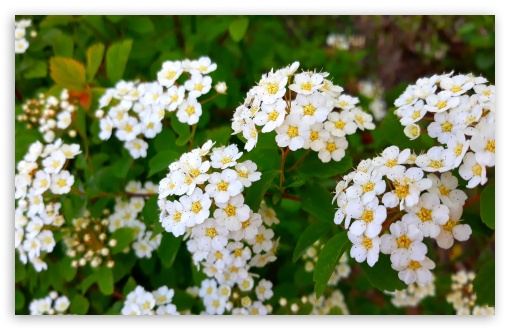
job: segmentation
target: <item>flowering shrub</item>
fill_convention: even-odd
[[[494,314],[495,146],[496,87],[474,69],[472,74],[430,72],[407,87],[387,87],[382,78],[358,77],[355,65],[369,38],[326,31],[319,41],[321,50],[314,63],[298,51],[285,63],[272,57],[257,57],[250,53],[252,43],[266,49],[263,39],[246,33],[252,18],[224,16],[200,20],[210,33],[204,40],[195,34],[196,22],[182,28],[176,17],[171,38],[156,31],[153,21],[167,25],[166,17],[48,17],[16,22],[16,53],[23,52],[41,71],[49,68],[51,83],[20,93],[16,108],[15,239],[16,314],[107,314],[140,315],[226,314],[231,315],[301,314]],[[92,41],[69,46],[69,36],[52,37],[59,26],[74,24]],[[29,25],[37,29],[33,47],[20,41]],[[120,41],[104,25],[125,27],[128,35]],[[55,53],[48,59],[37,58],[49,39]],[[242,60],[264,64],[240,66],[229,51],[245,55]],[[22,76],[37,83],[41,73],[36,70]],[[204,47],[208,37],[226,48]],[[141,39],[152,41],[161,52],[155,53]],[[168,43],[182,46],[182,52],[166,49]],[[342,68],[338,55],[353,62]]]

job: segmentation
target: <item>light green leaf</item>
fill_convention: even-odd
[[[229,31],[230,35],[235,42],[238,42],[242,40],[246,33],[248,28],[249,23],[249,19],[246,17],[238,17],[240,18],[236,18],[230,23],[229,27]]]
[[[249,206],[253,210],[257,210],[260,208],[260,204],[266,192],[269,188],[274,179],[279,173],[279,171],[271,170],[262,172],[261,179],[253,183],[251,187],[246,188],[245,204]]]
[[[365,262],[360,264],[361,268],[362,268],[367,276],[370,283],[376,288],[382,291],[387,291],[392,292],[396,290],[402,290],[408,287],[406,284],[398,278],[398,272],[391,268],[391,263],[390,259],[388,255],[380,254],[377,262],[371,267]]]
[[[99,267],[96,273],[97,277],[97,282],[100,290],[102,294],[106,295],[110,295],[113,293],[114,289],[114,283],[112,269],[107,267],[105,263],[100,266]]]
[[[476,276],[473,282],[473,289],[477,296],[476,301],[476,305],[484,305],[486,304],[493,307],[495,306],[495,260],[492,260],[482,266],[480,270]]]
[[[491,184],[486,187],[481,194],[480,207],[480,213],[482,221],[490,228],[494,230],[495,228],[495,185]]]
[[[154,25],[151,20],[148,16],[131,16],[127,17],[127,18],[129,22],[129,29],[136,32],[142,34],[150,32],[154,30]]]
[[[165,176],[168,172],[168,166],[174,161],[178,159],[180,155],[177,151],[171,150],[167,150],[158,153],[153,157],[149,160],[149,172],[147,177],[150,177],[155,174],[164,171]]]
[[[161,261],[164,266],[168,268],[172,266],[174,262],[182,242],[183,236],[175,237],[172,233],[168,233],[162,235],[161,243],[157,251]]]
[[[150,197],[150,198],[146,200],[144,207],[142,210],[142,215],[144,219],[144,222],[148,224],[153,223],[158,223],[159,219],[159,216],[160,212],[157,204],[158,196],[159,195],[155,195]]]
[[[15,291],[15,310],[20,310],[24,307],[25,303],[25,298],[23,294],[20,290],[16,288]]]
[[[74,49],[74,41],[72,37],[66,34],[63,34],[63,33],[53,38],[52,43],[53,48],[55,56],[59,56],[68,58],[72,58],[73,57]]]
[[[73,19],[70,15],[47,15],[42,21],[39,26],[39,27],[43,28],[69,24]]]
[[[31,61],[29,66],[25,69],[24,73],[24,77],[28,79],[41,78],[42,78],[46,77],[48,68],[47,66],[47,62],[43,60],[33,60],[35,61]]]
[[[72,314],[79,315],[83,315],[87,314],[89,307],[89,302],[84,296],[80,295],[75,295],[71,301],[70,302],[70,306],[69,306],[71,315]]]
[[[312,224],[305,229],[299,238],[295,247],[293,255],[293,262],[296,262],[305,252],[305,251],[321,237],[329,231],[333,226],[322,222]]]
[[[326,188],[317,182],[309,182],[304,185],[303,193],[302,206],[303,209],[318,219],[324,222],[328,223],[333,224],[334,216],[335,212],[334,207],[331,202],[333,197]]]
[[[86,58],[87,56],[87,62],[86,69],[87,79],[89,82],[93,79],[97,72],[102,62],[104,54],[105,48],[104,44],[99,43],[93,45],[87,49]]]
[[[318,299],[321,296],[340,258],[347,248],[349,240],[346,232],[341,232],[332,237],[324,246],[320,252],[314,271],[313,278],[315,283],[314,290]]]
[[[58,85],[72,90],[81,91],[86,83],[86,76],[85,69],[82,63],[75,60],[69,58],[59,57],[52,57],[50,60],[50,75],[54,82]]]
[[[115,83],[121,79],[122,79],[129,56],[132,47],[133,41],[129,39],[123,41],[112,44],[108,49],[106,53],[106,69],[107,75],[111,82]]]

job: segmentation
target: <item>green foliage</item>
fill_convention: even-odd
[[[114,281],[113,276],[112,269],[108,267],[107,266],[106,264],[102,264],[97,270],[96,274],[97,278],[97,282],[100,290],[104,295],[110,295],[113,293],[114,289]]]
[[[125,248],[129,246],[131,242],[135,239],[135,233],[133,229],[134,228],[129,228],[125,227],[123,228],[119,228],[115,230],[112,234],[112,239],[116,239],[116,245],[110,249],[110,250],[112,254],[116,254],[122,252]]]
[[[494,184],[486,186],[481,194],[480,209],[480,213],[482,221],[490,228],[494,230],[495,228],[495,198],[496,200],[495,191],[495,186]]]
[[[346,231],[334,235],[324,246],[321,251],[314,270],[313,279],[315,282],[314,292],[316,293],[316,297],[319,298],[322,294],[340,258],[349,245],[349,242]]]
[[[104,44],[98,43],[100,44],[95,44],[88,48],[86,53],[87,57],[87,62],[86,69],[87,79],[89,82],[93,79],[97,72],[102,62],[104,54],[105,48]]]
[[[50,71],[51,77],[57,85],[61,86],[65,88],[78,91],[83,89],[83,87],[86,83],[86,76],[85,69],[82,63],[75,60],[69,58],[59,57],[52,57],[50,60]]]
[[[177,151],[171,150],[166,150],[156,154],[155,156],[150,159],[149,164],[149,172],[147,177],[150,177],[157,173],[159,173],[166,169],[168,170],[168,166],[174,161],[178,159],[180,155]]]
[[[371,284],[376,288],[382,291],[387,291],[392,292],[396,290],[403,290],[408,286],[398,278],[398,272],[394,271],[391,267],[391,262],[388,255],[379,254],[379,259],[372,268],[365,262],[360,264],[363,270],[367,276]]]
[[[294,249],[293,256],[293,262],[295,262],[305,253],[308,248],[329,231],[334,226],[321,222],[312,224],[305,229],[299,239]]]
[[[106,70],[107,76],[112,83],[116,82],[122,78],[126,67],[133,43],[132,39],[127,39],[121,42],[117,42],[108,47],[106,54]]]
[[[249,18],[245,17],[240,17],[233,20],[232,20],[229,26],[229,31],[230,35],[235,42],[237,42],[241,41],[244,37],[247,31],[249,23]]]
[[[261,175],[261,179],[253,183],[251,187],[247,188],[246,191],[245,204],[249,206],[253,210],[258,210],[261,202],[266,192],[269,188],[274,179],[279,173],[279,171],[270,170],[272,171],[263,171]]]
[[[160,258],[162,264],[166,267],[171,267],[174,262],[178,252],[182,244],[182,236],[178,237],[173,236],[173,234],[165,233],[167,234],[163,234],[160,245],[157,251]]]
[[[477,296],[476,300],[476,304],[482,306],[486,304],[490,306],[495,306],[495,296],[496,292],[495,283],[495,260],[492,260],[483,265],[477,274],[473,282],[473,289]]]
[[[303,196],[302,203],[302,208],[316,218],[320,220],[329,224],[333,224],[333,222],[335,211],[332,206],[332,202],[333,196],[329,192],[324,186],[317,182],[309,181],[303,186],[302,195]]]

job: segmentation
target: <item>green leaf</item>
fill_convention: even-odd
[[[87,58],[86,67],[86,71],[87,79],[89,82],[93,79],[97,72],[102,62],[104,54],[105,48],[104,44],[99,43],[93,45],[87,49],[86,58]]]
[[[299,308],[297,315],[310,315],[313,309],[313,305],[309,302],[308,302]]]
[[[100,290],[102,294],[106,295],[110,295],[113,293],[114,289],[114,283],[112,269],[108,268],[106,264],[102,264],[98,269],[96,273],[97,275],[97,282]]]
[[[179,121],[176,115],[173,115],[171,121],[171,126],[178,135],[178,138],[175,142],[177,146],[182,146],[186,144],[190,140],[192,136],[190,127],[188,124],[179,122]]]
[[[133,159],[126,153],[124,153],[124,156],[113,165],[114,173],[114,175],[118,178],[126,178],[127,175],[132,165]]]
[[[160,210],[159,210],[157,202],[158,198],[158,195],[154,195],[147,199],[144,206],[142,210],[142,215],[144,219],[144,222],[148,224],[153,223],[158,223],[159,219]]]
[[[87,314],[89,307],[89,302],[84,296],[80,295],[75,295],[71,301],[70,302],[70,306],[69,306],[71,315],[72,314],[81,315],[83,315]]]
[[[23,294],[20,290],[16,288],[15,291],[15,310],[20,310],[24,307],[25,303],[25,298]]]
[[[172,233],[168,233],[162,235],[161,243],[157,251],[161,261],[164,266],[168,268],[172,266],[174,262],[182,242],[183,236],[175,237]]]
[[[327,315],[344,315],[344,313],[343,313],[342,309],[337,306],[333,306],[329,311]]]
[[[211,140],[216,143],[215,146],[227,145],[227,144],[230,139],[232,131],[231,127],[226,125],[225,125],[211,129],[197,131],[194,143],[194,147],[198,147],[203,145],[207,140]]]
[[[16,253],[15,260],[15,282],[18,282],[24,280],[26,277],[26,267],[19,259],[18,255]]]
[[[302,208],[306,211],[311,214],[318,219],[327,223],[333,224],[334,217],[335,211],[331,201],[332,201],[333,197],[325,187],[318,183],[308,182],[304,187],[303,191]]]
[[[155,222],[154,225],[153,231],[151,236],[150,239],[152,239],[157,236],[157,235],[162,233],[166,231],[165,230],[162,226],[161,222]]]
[[[298,167],[299,172],[305,177],[329,178],[341,174],[343,174],[350,170],[353,166],[351,157],[346,156],[339,161],[340,162],[331,161],[327,163],[323,163],[318,157],[315,153],[308,156]]]
[[[167,150],[158,153],[153,157],[149,160],[149,172],[147,177],[151,177],[151,176],[164,170],[166,170],[164,174],[167,174],[169,165],[180,157],[180,153],[176,151],[172,150]]]
[[[365,262],[361,263],[360,266],[364,271],[370,283],[376,288],[382,291],[387,291],[392,292],[396,290],[403,290],[408,286],[398,278],[398,272],[391,268],[391,263],[389,255],[380,254],[377,262],[371,267]]]
[[[131,276],[130,276],[123,288],[123,295],[126,296],[136,288],[137,284],[133,277]]]
[[[69,24],[73,19],[70,15],[47,15],[41,22],[39,26],[39,27],[43,28]]]
[[[481,194],[480,207],[480,213],[482,221],[490,228],[494,230],[495,228],[495,185],[491,184],[486,187]]]
[[[483,265],[473,281],[473,289],[477,295],[476,302],[477,305],[484,305],[486,304],[493,307],[495,306],[495,260],[492,260]]]
[[[349,240],[348,241],[347,232],[341,232],[332,237],[324,246],[320,252],[314,271],[313,278],[315,282],[314,291],[318,299],[321,296],[340,258],[347,248]]]
[[[333,226],[322,222],[312,224],[305,229],[299,238],[295,247],[293,254],[293,262],[296,262],[305,252],[305,251],[321,237],[329,231]]]
[[[168,150],[172,150],[175,149],[175,145],[176,139],[175,133],[169,128],[167,127],[163,127],[161,132],[154,138],[154,148],[157,153]]]
[[[229,33],[232,38],[235,42],[238,42],[242,40],[246,33],[248,28],[249,23],[249,19],[246,17],[238,17],[240,18],[236,18],[230,23],[229,28]]]
[[[269,188],[274,179],[280,172],[273,170],[262,172],[260,180],[253,183],[251,187],[247,188],[246,191],[245,204],[249,206],[253,210],[257,210],[260,208],[260,204],[266,192]]]
[[[174,296],[172,299],[172,303],[176,305],[178,311],[182,311],[191,309],[191,308],[194,304],[196,301],[196,299],[192,297],[184,291],[182,291],[178,289],[174,289]]]
[[[82,90],[84,85],[86,84],[86,76],[85,69],[82,63],[75,60],[69,58],[59,57],[52,57],[50,60],[50,75],[56,84],[65,88],[78,91]]]
[[[106,69],[107,75],[110,81],[114,83],[122,79],[129,56],[132,47],[133,41],[129,39],[123,41],[114,43],[108,49],[106,53]]]
[[[63,34],[63,33],[53,38],[52,43],[53,48],[55,56],[59,56],[68,58],[72,58],[73,57],[74,49],[74,41],[72,37],[66,34]]]
[[[129,246],[131,242],[135,239],[135,233],[133,228],[123,227],[124,228],[119,228],[114,231],[111,237],[111,239],[115,239],[116,241],[116,245],[110,249],[111,254],[116,254],[122,252],[125,248]]]
[[[68,282],[72,281],[75,277],[77,273],[77,267],[73,267],[72,264],[72,259],[66,257],[65,256],[60,263],[60,270],[62,273],[64,279]]]
[[[42,78],[46,77],[48,68],[47,66],[47,62],[43,60],[33,60],[35,61],[31,61],[29,66],[25,69],[24,76],[27,79]]]
[[[133,31],[137,32],[141,34],[150,32],[154,30],[154,25],[151,20],[148,16],[130,16],[128,17],[129,23],[129,29]]]
[[[76,112],[75,110],[76,116],[76,120],[75,118],[77,130],[82,139],[85,140],[87,139],[87,133],[86,126],[87,128],[86,120],[87,122],[86,112],[84,108],[80,106],[78,106]]]

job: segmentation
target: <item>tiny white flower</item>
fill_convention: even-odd
[[[415,283],[419,283],[423,284],[430,283],[433,279],[432,273],[429,271],[435,267],[435,263],[426,256],[425,259],[420,261],[411,260],[406,266],[396,265],[392,264],[392,268],[400,272],[398,274],[399,279],[408,285]]]
[[[207,193],[204,194],[200,188],[196,188],[190,196],[182,196],[179,200],[183,208],[186,212],[184,216],[187,226],[190,227],[194,226],[196,224],[201,224],[205,219],[209,217],[210,213],[210,208],[212,203]]]
[[[366,260],[369,266],[371,267],[378,261],[379,257],[379,251],[380,239],[379,237],[369,238],[364,235],[354,235],[350,230],[347,234],[349,239],[353,244],[353,245],[350,251],[350,256],[355,259],[359,264]]]
[[[354,109],[350,110],[354,117],[354,121],[357,125],[360,130],[371,130],[375,129],[375,125],[373,122],[373,117],[359,108],[352,108]]]
[[[251,246],[252,244],[252,249],[254,253],[259,253],[262,251],[266,251],[266,252],[270,251],[273,247],[273,243],[272,239],[274,236],[274,234],[273,230],[263,227],[265,226],[259,226],[258,231],[257,235],[252,239],[247,241]]]
[[[44,159],[42,163],[44,167],[44,171],[49,174],[59,173],[66,161],[66,157],[64,153],[59,150],[55,150],[57,151],[52,152],[49,156]]]
[[[275,139],[279,147],[289,147],[290,150],[294,151],[303,148],[305,139],[308,139],[310,134],[309,125],[301,121],[301,117],[296,114],[289,114],[285,119],[282,125],[276,128],[277,135]]]
[[[448,249],[452,247],[455,239],[458,241],[467,241],[472,233],[471,227],[467,224],[462,224],[460,218],[462,214],[462,208],[450,208],[450,216],[448,220],[445,224],[441,226],[441,230],[436,239],[438,246],[444,249]]]
[[[410,140],[414,140],[418,138],[420,135],[421,130],[419,125],[415,124],[408,124],[404,129],[404,133]]]
[[[359,99],[355,97],[352,97],[348,95],[344,94],[342,94],[335,102],[335,107],[340,108],[343,110],[348,110],[352,109],[359,103]]]
[[[108,140],[111,136],[113,127],[113,123],[111,119],[109,117],[105,117],[100,120],[100,129],[99,138],[102,140]]]
[[[203,76],[200,74],[192,74],[191,78],[184,83],[184,87],[188,92],[189,97],[193,98],[197,98],[200,96],[209,92],[211,88],[212,78],[209,76]]]
[[[258,111],[253,119],[254,123],[259,126],[263,126],[261,132],[266,133],[274,130],[283,123],[286,113],[286,108],[287,106],[285,101],[279,98],[275,103],[269,104],[263,104],[260,111]]]
[[[321,74],[305,72],[303,72],[294,76],[294,83],[289,86],[289,89],[299,94],[310,95],[315,91],[323,86],[324,82],[323,83],[324,78]]]
[[[288,77],[284,74],[280,72],[275,73],[272,71],[264,75],[255,88],[255,91],[260,98],[262,98],[263,102],[267,104],[273,103],[282,98],[285,94],[286,90],[285,86],[287,85]]]
[[[426,97],[426,103],[427,103],[424,107],[427,111],[435,113],[439,112],[443,112],[449,109],[456,107],[460,101],[459,97],[452,96],[452,92],[448,91],[442,91],[437,94],[433,94]]]
[[[66,170],[64,170],[57,174],[52,174],[51,178],[51,182],[50,189],[52,193],[57,194],[66,194],[70,192],[71,188],[71,187],[74,183],[74,176],[70,174],[70,172]]]
[[[403,216],[402,221],[407,224],[415,224],[423,233],[424,237],[429,237],[436,238],[440,231],[440,225],[444,225],[449,219],[449,210],[447,206],[440,204],[440,200],[437,195],[429,193],[425,193],[420,196],[419,202],[415,205],[405,209],[409,212]]]
[[[348,143],[345,137],[332,137],[325,141],[324,142],[325,144],[323,149],[320,149],[318,155],[319,159],[324,163],[328,162],[332,159],[335,161],[340,161],[345,155],[345,151],[348,147]]]
[[[264,279],[262,279],[259,283],[255,289],[255,294],[256,292],[257,297],[260,301],[264,301],[270,299],[273,295],[272,287],[273,285],[271,282]]]
[[[261,172],[257,172],[257,165],[250,160],[246,161],[235,165],[235,169],[238,175],[238,180],[246,187],[250,187],[253,182],[260,180],[261,176]]]
[[[167,61],[163,63],[162,68],[157,74],[157,77],[160,84],[166,87],[171,87],[180,76],[183,71],[182,65],[180,61]]]
[[[192,74],[207,74],[216,70],[217,68],[217,64],[212,62],[210,58],[206,56],[203,56],[196,60],[191,61],[190,64],[191,69],[188,71]]]
[[[215,148],[212,153],[210,157],[211,161],[211,167],[221,169],[226,169],[227,167],[231,167],[237,164],[237,160],[242,156],[243,152],[239,152],[239,151],[236,145],[233,144],[223,148]]]
[[[324,128],[331,133],[334,137],[341,137],[355,133],[357,126],[354,120],[354,114],[349,111],[343,111],[340,113],[336,112],[332,112],[328,114],[328,119],[324,124]]]
[[[474,153],[469,152],[464,155],[463,164],[459,168],[459,173],[461,177],[465,180],[469,180],[466,186],[468,188],[473,188],[478,185],[484,185],[488,180],[486,174],[486,164],[478,162]]]
[[[192,228],[192,234],[196,239],[198,248],[203,251],[214,251],[221,250],[227,245],[228,241],[228,230],[225,226],[221,226],[213,219],[206,219],[203,223],[196,226]]]
[[[200,103],[194,98],[193,98],[190,93],[190,97],[182,102],[179,106],[177,112],[177,116],[178,120],[182,123],[186,123],[189,125],[193,125],[197,123],[199,119],[202,114],[202,107]]]
[[[415,162],[419,167],[425,171],[430,172],[444,172],[452,169],[455,161],[455,156],[452,150],[446,149],[440,146],[436,146],[429,149],[426,154],[421,155],[416,158]]]

